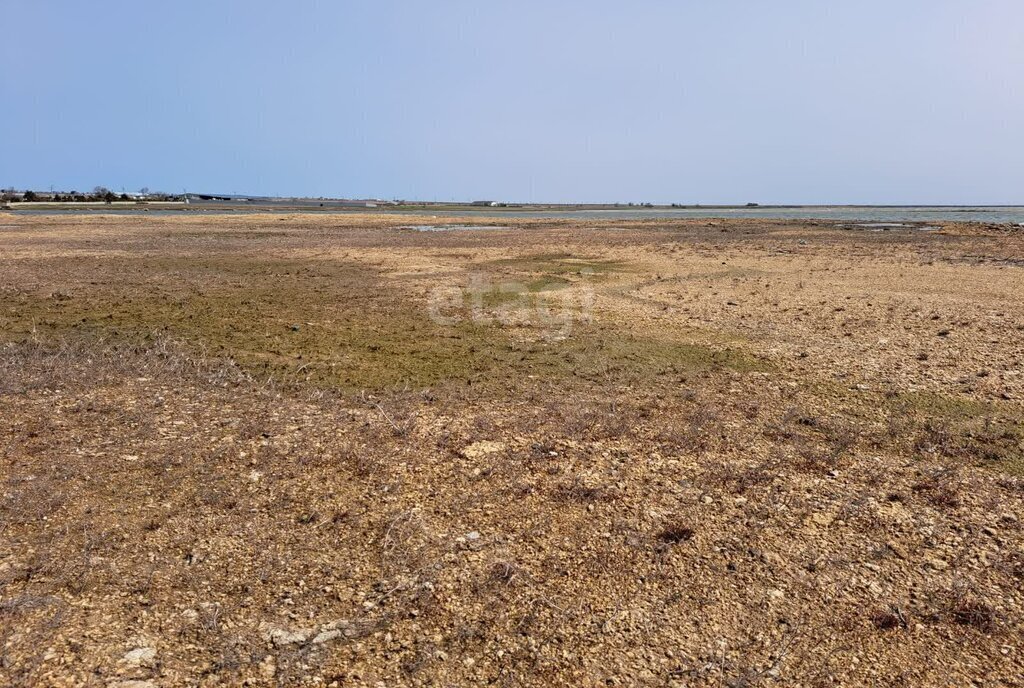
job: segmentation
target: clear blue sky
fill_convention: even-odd
[[[3,0],[0,186],[188,190],[261,194],[395,198],[734,203],[1024,203],[1024,3],[1018,0],[686,0],[674,2],[472,2],[184,1],[172,3],[62,0]]]

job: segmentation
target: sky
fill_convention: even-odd
[[[1018,0],[756,0],[437,2],[290,0],[182,0],[172,3],[102,0],[0,0],[4,22],[0,50],[0,187],[83,190],[95,187],[290,196],[543,202],[1024,204],[1024,4]]]

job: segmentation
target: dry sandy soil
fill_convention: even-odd
[[[23,216],[0,215],[0,685],[113,686],[501,686],[1022,685],[1024,438],[1024,235],[1017,229],[964,225],[874,232],[824,223],[745,221],[598,222],[495,220],[493,229],[422,232],[400,228],[432,219],[370,215],[185,215],[178,217]]]

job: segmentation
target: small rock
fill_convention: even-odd
[[[470,531],[465,537],[467,541],[474,541],[479,540],[481,536],[478,531]]]
[[[466,458],[475,459],[490,454],[497,453],[503,451],[506,447],[505,443],[494,441],[485,441],[474,442],[461,450],[461,454]]]
[[[156,688],[156,686],[151,680],[120,680],[108,684],[108,688]]]
[[[123,656],[121,661],[131,667],[150,667],[154,665],[156,657],[156,649],[149,647],[139,647],[128,652]]]
[[[833,523],[834,517],[828,513],[820,512],[816,512],[810,515],[810,522],[818,526],[827,527]]]
[[[314,631],[310,629],[301,629],[294,631],[290,631],[286,629],[271,629],[266,636],[271,643],[277,646],[300,644],[305,643],[312,636]]]
[[[349,639],[361,636],[361,630],[359,626],[346,619],[338,619],[322,625],[320,628],[320,633],[317,637],[323,636],[337,631],[342,636]],[[329,636],[320,642],[325,642],[338,636]]]
[[[326,643],[337,639],[343,637],[342,631],[338,630],[329,630],[325,631],[322,631],[313,638],[312,643],[317,645]]]
[[[277,668],[275,659],[272,655],[268,655],[259,663],[259,672],[262,677],[267,680],[273,679],[276,674]]]

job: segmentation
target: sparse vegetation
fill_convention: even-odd
[[[598,223],[516,221],[510,230],[421,233],[397,230],[409,216],[49,217],[25,215],[0,240],[0,682],[6,685],[112,684],[133,680],[161,685],[376,685],[677,685],[968,684],[982,673],[992,683],[1017,681],[1022,614],[1022,379],[1014,373],[1022,311],[1011,270],[953,261],[962,254],[1024,257],[1024,240],[1012,233],[992,242],[975,228],[856,235],[817,225],[756,223],[638,222],[606,233]],[[470,317],[472,303],[452,301],[461,318],[452,325],[433,320],[427,304],[435,286],[465,289],[476,277],[519,286],[483,302],[484,313],[589,286],[594,299],[557,339],[541,323]],[[995,286],[964,293],[950,275]]]

